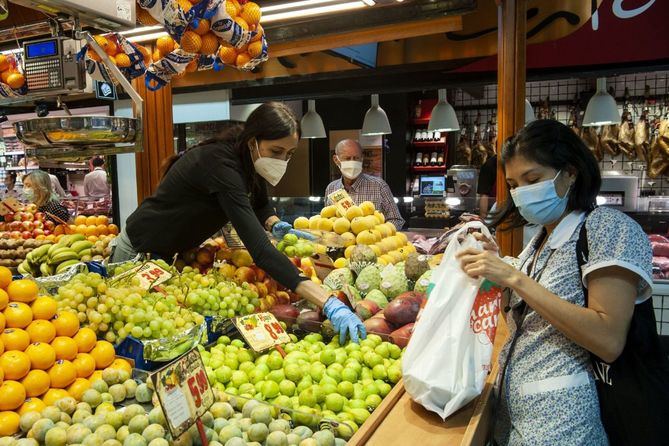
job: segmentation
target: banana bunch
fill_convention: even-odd
[[[17,269],[20,274],[36,277],[40,277],[49,276],[62,273],[69,267],[80,262],[90,260],[92,252],[93,244],[86,240],[85,236],[81,234],[64,235],[56,244],[45,244],[31,251]]]

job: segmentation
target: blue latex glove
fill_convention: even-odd
[[[295,235],[299,238],[310,240],[314,240],[317,238],[315,236],[307,232],[302,231],[293,229],[293,226],[289,223],[283,221],[279,221],[272,226],[272,233],[274,237],[280,240],[286,235],[290,233]]]
[[[364,325],[358,316],[347,306],[335,297],[331,297],[326,302],[323,309],[326,316],[332,323],[335,331],[339,333],[340,346],[345,344],[347,333],[353,342],[359,343],[360,337],[365,340],[367,333]]]

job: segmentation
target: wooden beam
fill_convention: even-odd
[[[369,28],[347,33],[321,36],[295,41],[275,44],[271,46],[270,51],[273,58],[326,50],[341,47],[367,43],[388,41],[462,30],[462,16],[448,16],[437,19],[409,22],[399,25],[395,24]]]
[[[525,125],[524,105],[525,97],[526,63],[526,0],[498,0],[498,9],[498,126],[497,151],[500,156],[503,142]],[[523,234],[521,230],[498,232],[498,241],[503,255],[517,255],[522,249]],[[504,200],[507,195],[507,186],[501,167],[498,167],[497,184],[497,196],[499,200]]]
[[[133,80],[133,87],[142,97],[144,101],[143,122],[144,151],[136,154],[136,165],[138,202],[140,203],[155,192],[161,178],[160,168],[164,160],[174,154],[173,137],[172,94],[172,88],[169,83],[164,87],[155,92],[147,89],[143,77]]]

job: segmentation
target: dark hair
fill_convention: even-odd
[[[277,102],[268,102],[259,106],[250,114],[245,123],[238,121],[228,121],[229,125],[215,137],[204,141],[192,147],[185,151],[166,159],[161,166],[163,178],[174,164],[187,152],[201,146],[216,143],[234,147],[235,152],[239,155],[248,184],[251,189],[257,186],[255,173],[248,144],[250,140],[255,138],[257,141],[281,139],[294,134],[300,135],[300,127],[299,122],[291,109],[283,103]]]
[[[92,165],[95,167],[100,167],[104,165],[105,163],[104,159],[100,157],[95,157],[92,161]]]
[[[550,119],[532,121],[515,135],[506,140],[502,149],[501,160],[503,171],[507,163],[517,155],[543,166],[549,166],[559,171],[570,168],[576,171],[576,180],[571,190],[566,210],[575,211],[591,211],[596,205],[596,198],[601,186],[601,177],[600,170],[597,160],[579,136],[572,129],[557,121]],[[503,231],[521,227],[527,223],[520,214],[512,199],[509,191],[504,202],[499,210],[492,214],[492,225],[498,227]]]
[[[14,172],[8,172],[5,177],[11,179],[12,184],[15,184],[17,179],[17,174]]]

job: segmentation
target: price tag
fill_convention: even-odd
[[[16,198],[12,197],[8,197],[0,202],[0,216],[4,216],[10,213],[14,213],[18,212],[21,208],[21,204]]]
[[[311,259],[313,266],[315,272],[318,278],[322,281],[335,269],[334,264],[332,260],[328,255],[324,254],[315,254]]]
[[[209,383],[201,355],[197,349],[193,349],[166,367],[155,372],[151,377],[153,384],[172,436],[176,438],[191,427],[211,406],[214,402],[214,395]]]
[[[281,344],[288,343],[291,339],[274,316],[270,313],[258,313],[235,318],[234,323],[237,328],[251,348],[256,352],[260,352]]]
[[[139,280],[139,286],[147,290],[156,287],[171,278],[172,274],[161,267],[152,261],[148,261],[131,269],[120,275],[113,278],[111,283],[117,283],[124,279],[131,277],[137,277]]]
[[[345,189],[340,189],[328,195],[328,197],[334,204],[342,215],[345,215],[347,210],[351,207],[355,205],[355,203]]]

